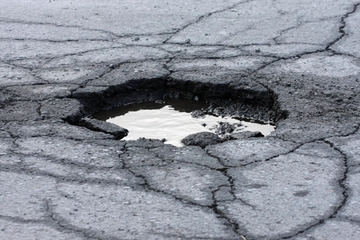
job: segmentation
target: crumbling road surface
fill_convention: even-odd
[[[242,1],[238,0],[124,1],[53,0],[45,1],[26,0],[10,1],[0,0],[0,239],[249,239],[360,239],[360,131],[360,0],[273,0]],[[175,89],[186,83],[195,84],[196,88],[188,88],[189,94],[203,86],[217,86],[221,89],[229,88],[252,94],[254,104],[261,102],[278,114],[276,130],[270,136],[227,141],[202,148],[198,146],[176,147],[154,140],[123,141],[105,132],[92,130],[78,124],[79,119],[96,110],[132,100],[127,91],[137,93],[135,100],[151,100],[159,82]]]

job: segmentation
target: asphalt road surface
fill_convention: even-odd
[[[0,239],[234,239],[289,239],[293,240],[336,239],[360,239],[360,6],[359,0],[262,0],[248,1],[182,0],[178,1],[102,0],[24,0],[10,1],[0,0]],[[268,136],[231,140],[203,147],[195,146],[177,147],[155,140],[122,141],[105,131],[96,131],[78,124],[79,119],[94,111],[137,100],[155,100],[160,95],[181,89],[182,94],[201,94],[205,86],[212,93],[241,96],[256,107],[276,115],[276,130]]]

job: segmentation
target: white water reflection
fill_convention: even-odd
[[[227,122],[231,124],[241,123],[242,126],[237,128],[234,132],[245,131],[259,131],[265,136],[274,131],[274,126],[267,124],[266,125],[241,121],[229,117],[227,118],[218,117],[210,115],[205,115],[204,118],[193,118],[189,112],[182,112],[175,109],[170,105],[166,105],[158,109],[142,109],[134,111],[128,111],[124,114],[115,117],[111,117],[105,121],[116,124],[129,130],[129,135],[123,139],[126,140],[136,140],[140,137],[158,139],[166,139],[165,143],[177,146],[184,146],[181,142],[182,139],[190,134],[207,131],[210,132],[214,132],[213,127],[220,122]]]

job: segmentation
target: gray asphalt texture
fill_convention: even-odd
[[[42,1],[28,0],[0,1],[0,239],[289,239],[360,239],[360,38],[360,0],[279,0],[269,1],[209,0],[151,1],[129,0],[122,1],[56,0]],[[110,89],[120,89],[125,84],[146,79],[150,87],[152,78],[228,85],[240,89],[246,88],[274,96],[278,108],[288,113],[288,117],[277,122],[277,129],[268,137],[232,140],[202,148],[197,146],[177,147],[150,140],[129,141],[115,140],[112,135],[69,123],[85,112],[82,98],[101,98]]]

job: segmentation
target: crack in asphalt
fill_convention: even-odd
[[[278,42],[278,38],[282,37],[285,33],[291,30],[296,29],[306,24],[311,23],[325,22],[333,19],[337,19],[337,16],[333,16],[331,17],[323,18],[315,20],[307,21],[303,21],[299,20],[301,21],[295,24],[297,25],[281,30],[278,36],[274,37],[272,40],[276,43],[283,43],[279,41]],[[306,42],[302,43],[303,42],[287,42],[285,43],[298,44],[307,44]]]
[[[352,10],[351,10],[345,14],[341,17],[340,22],[341,25],[338,30],[341,35],[333,41],[328,44],[325,49],[326,50],[330,50],[333,45],[340,41],[343,37],[347,35],[347,34],[344,29],[346,26],[346,19],[354,13],[355,13],[360,5],[360,3],[356,3],[355,5],[354,3]]]
[[[119,182],[110,180],[86,178],[79,178],[79,176],[65,176],[49,173],[45,171],[28,168],[29,166],[22,164],[20,167],[16,165],[6,165],[2,164],[0,170],[4,172],[10,172],[27,175],[36,176],[44,176],[54,178],[59,183],[70,183],[81,184],[85,183],[90,184],[103,184],[101,185],[119,186]],[[216,214],[227,222],[233,229],[236,233],[237,226],[236,222],[232,220],[217,208],[217,202],[214,196],[215,193],[220,187],[229,185],[221,185],[212,191],[213,198],[213,202],[210,206],[199,204],[195,202],[187,200],[166,191],[163,191],[153,187],[148,181],[146,177],[133,171],[126,163],[125,159],[121,158],[123,162],[123,169],[125,169],[137,178],[143,179],[144,183],[135,183],[135,186],[140,186],[146,190],[147,190],[163,194],[171,197],[187,205],[192,205],[200,207],[209,208],[213,210],[215,214]],[[47,160],[57,164],[68,166],[70,165],[80,169],[102,170],[113,169],[113,167],[98,167],[71,161],[71,160],[51,158]],[[56,222],[61,228],[84,234],[88,237],[96,236],[96,230],[90,233],[86,230],[80,229],[67,223],[65,219],[55,220],[59,217],[54,217],[52,213],[51,216],[52,220]],[[200,166],[221,172],[227,177],[231,188],[234,189],[234,182],[224,169],[213,168],[201,165]],[[125,144],[124,148],[121,149],[125,152],[119,154],[120,156],[126,154],[127,149]],[[40,154],[39,157],[49,157],[49,156]],[[27,154],[19,154],[24,156],[28,156]],[[120,182],[121,187],[125,185]],[[148,151],[154,148],[147,148]],[[35,156],[33,154],[29,154],[29,156]],[[210,238],[214,240],[218,238]],[[185,239],[192,239],[191,237]],[[168,161],[167,159],[162,161]],[[192,163],[190,163],[196,165],[198,164]],[[231,195],[234,195],[233,191]],[[195,239],[201,239],[200,237]]]
[[[4,215],[0,215],[0,219],[3,220],[15,223],[26,224],[33,223],[47,225],[46,222],[47,224],[46,220],[36,219],[26,219],[19,217],[10,216]]]
[[[161,43],[163,43],[163,44],[167,43],[175,36],[182,31],[191,26],[198,23],[207,18],[213,15],[213,14],[225,12],[230,10],[242,4],[243,4],[253,1],[251,0],[247,0],[245,1],[241,1],[225,8],[220,10],[213,11],[209,13],[207,13],[199,17],[194,21],[190,23],[186,24],[186,25],[179,29],[171,36]],[[187,42],[190,43],[190,42],[191,41]]]
[[[302,230],[288,236],[280,238],[283,239],[289,239],[309,231],[316,227],[324,224],[327,220],[337,218],[337,215],[342,208],[346,205],[348,198],[348,189],[346,185],[347,176],[349,169],[348,163],[348,159],[346,153],[342,151],[332,142],[325,140],[332,137],[327,137],[325,138],[318,139],[303,143],[301,143],[297,146],[291,150],[285,153],[265,159],[260,160],[258,161],[254,161],[250,163],[241,165],[242,167],[246,167],[261,162],[269,161],[276,158],[280,156],[285,156],[289,154],[294,152],[301,147],[307,144],[317,142],[323,142],[329,145],[333,149],[338,152],[339,152],[343,159],[344,164],[344,168],[343,177],[338,180],[338,186],[342,189],[342,193],[343,198],[341,202],[334,210],[332,214],[325,218],[319,220],[315,223],[309,226]],[[231,180],[231,176],[230,175],[229,180],[232,191],[233,197],[234,195],[234,184]],[[255,207],[247,203],[236,197],[235,198],[245,204],[253,208]],[[358,128],[351,133],[343,136],[349,136],[359,131],[359,125]],[[221,161],[221,158],[208,153],[210,157],[211,156],[219,159],[219,162],[225,166]],[[236,223],[236,228],[234,229],[239,229],[239,223]],[[227,166],[228,169],[234,168],[236,167],[231,167]],[[307,154],[311,157],[313,155]],[[227,169],[224,171],[222,172],[227,172]],[[231,202],[235,200],[229,201]],[[303,155],[305,154],[300,154]]]
[[[128,166],[125,159],[123,160],[124,164],[124,169],[126,169],[136,177],[143,179],[144,183],[142,185],[145,189],[159,193],[170,196],[177,200],[183,202],[181,203],[193,205],[201,207],[208,207],[210,206],[200,204],[194,201],[192,201],[188,199],[183,199],[180,197],[176,195],[171,193],[164,190],[161,190],[151,185],[148,180],[146,176],[143,175],[136,172],[132,167]],[[160,157],[158,158],[162,160],[163,161],[172,163],[170,161],[166,160],[164,160]],[[130,150],[125,149],[125,153]],[[148,166],[152,166],[150,165],[145,165]],[[150,150],[148,149],[147,149],[148,151]]]
[[[36,224],[45,226],[51,228],[60,232],[66,231],[67,232],[71,232],[77,234],[75,235],[80,235],[85,238],[91,240],[95,240],[95,238],[89,238],[84,234],[80,231],[68,228],[64,226],[63,226],[51,216],[46,216],[46,219],[42,220],[32,219],[23,219],[19,217],[14,217],[10,216],[0,215],[0,219],[10,222],[14,223],[23,224]],[[46,204],[45,205],[45,214],[48,215],[49,207],[48,201],[45,200]]]
[[[31,176],[48,177],[52,178],[56,180],[60,183],[70,183],[83,184],[85,183],[91,185],[98,185],[100,184],[106,186],[123,186],[136,187],[142,184],[141,182],[135,183],[125,183],[118,180],[105,179],[101,178],[93,178],[81,177],[76,174],[73,176],[69,176],[61,175],[50,173],[46,171],[33,169],[34,168],[22,167],[17,166],[19,165],[11,164],[8,165],[3,163],[0,167],[0,172],[15,173],[22,175]],[[127,171],[131,174],[133,172]]]
[[[51,199],[45,199],[45,206],[46,206],[45,210],[45,214],[46,214],[49,221],[55,224],[56,224],[57,228],[59,231],[64,230],[69,231],[90,240],[103,240],[102,238],[96,237],[97,233],[94,231],[86,229],[79,228],[69,223],[66,219],[61,217],[56,214],[53,207],[52,206]],[[103,238],[106,239],[111,239],[109,238]]]
[[[342,17],[340,21],[342,25],[339,27],[339,31],[342,35],[327,45],[324,49],[315,51],[304,52],[300,54],[286,58],[278,58],[277,61],[284,59],[284,60],[296,57],[300,57],[308,54],[312,54],[327,51],[332,51],[331,46],[333,45],[346,35],[344,29],[346,26],[346,19],[352,14],[357,11],[357,9],[360,3],[354,5],[352,10],[348,12]],[[91,29],[84,28],[77,26],[68,26],[56,24],[48,23],[44,23],[28,22],[13,20],[1,20],[4,22],[14,23],[29,24],[38,24],[49,25],[58,27],[62,27],[77,28],[89,31],[97,31],[113,34],[103,30]],[[74,53],[66,54],[58,56],[51,58],[44,58],[48,62],[56,59],[63,58],[69,56],[75,56],[91,52],[109,49],[115,49],[123,47],[106,47],[102,48],[94,49]],[[246,3],[250,1],[242,1],[235,4],[224,9],[215,11],[204,15],[200,17],[196,22],[190,23],[181,29],[176,32],[175,35],[189,26],[198,22],[205,18],[210,16],[213,14],[222,12],[230,10],[235,7],[241,4]],[[217,44],[213,45],[209,44],[202,44],[200,45],[190,45],[193,46],[199,46],[197,47],[205,46],[228,47],[232,47],[228,45]],[[237,48],[248,46],[253,46],[257,44],[247,44],[243,45],[233,46]],[[66,41],[85,41],[81,39],[76,39],[74,40],[63,40]],[[171,34],[172,32],[168,33],[164,33],[156,34],[154,35],[162,35]],[[19,59],[15,59],[11,60],[13,62],[19,60],[24,60],[24,58]],[[129,45],[123,44],[126,46],[142,46],[140,45]],[[174,35],[167,39],[164,43],[171,39]],[[154,36],[152,35],[138,35],[141,36]],[[127,37],[134,37],[136,35],[130,35]],[[149,47],[152,45],[146,45],[142,47]],[[277,57],[270,54],[269,57]],[[155,44],[151,47],[156,47],[157,44]],[[56,40],[52,42],[63,42],[61,41],[56,41]],[[250,56],[254,56],[254,54],[250,54]],[[171,43],[174,45],[179,45],[177,44]],[[162,47],[163,45],[157,45]],[[158,46],[157,49],[161,49]],[[262,54],[261,56],[267,56]],[[218,59],[224,59],[223,57]],[[271,63],[267,64],[271,66]],[[27,58],[30,59],[35,59],[33,58]],[[150,58],[146,60],[151,60]],[[116,36],[117,38],[120,36]],[[87,39],[84,40],[87,41]]]
[[[131,172],[135,176],[143,179],[144,181],[143,187],[148,190],[163,194],[169,196],[186,205],[190,205],[197,206],[203,208],[208,208],[212,210],[216,215],[226,221],[223,224],[231,226],[234,232],[241,235],[238,231],[236,222],[231,219],[224,213],[219,210],[217,206],[217,201],[215,197],[215,194],[221,187],[229,185],[220,185],[215,189],[211,191],[212,199],[212,204],[208,205],[204,205],[181,197],[166,191],[164,191],[152,186],[148,181],[146,176],[136,173],[136,171],[131,169],[131,167],[127,165],[126,160],[123,160],[123,164],[124,168]],[[228,178],[229,182],[231,188],[235,188],[232,180],[231,182],[231,177],[227,175],[226,171],[215,168],[208,167],[208,166],[200,165],[202,167],[206,167],[212,170],[218,171],[224,174]],[[163,161],[168,162],[173,162],[163,158],[157,154],[155,155]],[[193,163],[187,163],[193,165],[197,165],[199,164]],[[206,239],[219,239],[217,238],[203,238]],[[192,239],[190,236],[190,238],[186,237],[185,239]],[[203,239],[197,237],[193,239]],[[124,153],[129,150],[125,149]],[[151,149],[147,149],[148,151]]]
[[[12,23],[28,25],[39,25],[56,27],[63,28],[73,28],[81,30],[97,32],[108,34],[112,36],[117,38],[118,36],[115,34],[109,31],[106,31],[102,29],[96,29],[86,28],[76,25],[67,25],[54,23],[46,22],[39,22],[29,21],[14,19],[10,19],[0,18],[0,22],[7,23]]]
[[[217,189],[212,192],[213,204],[211,207],[211,208],[214,212],[214,213],[227,221],[227,224],[229,224],[234,232],[239,235],[239,236],[243,238],[245,236],[240,232],[240,228],[238,223],[233,219],[227,215],[222,211],[220,210],[218,206],[218,201],[216,200],[215,193],[220,189]]]
[[[328,218],[319,220],[317,223],[312,225],[301,231],[299,231],[294,235],[282,238],[283,239],[288,239],[308,231],[312,229],[317,226],[322,225],[328,219],[335,218],[340,209],[346,204],[347,198],[347,190],[344,182],[346,181],[346,176],[348,168],[346,167],[343,178],[339,180],[339,184],[343,190],[343,194],[344,198],[342,202],[333,213]],[[188,204],[207,208],[210,206],[206,206],[188,201],[173,195],[167,192],[162,191],[151,186],[148,182],[145,176],[139,175],[132,171],[124,162],[124,168],[131,172],[135,176],[143,179],[145,189],[170,196],[184,204]],[[218,188],[212,191],[213,203],[210,207],[214,212],[216,214],[227,220],[232,227],[234,231],[238,233],[240,236],[244,236],[239,232],[239,224],[235,221],[231,219],[217,207],[218,202],[215,197],[215,193],[224,185],[220,185]],[[44,176],[50,176],[55,178],[61,182],[84,183],[83,181],[69,178],[65,178],[60,176],[56,176],[49,174],[42,174],[41,171],[31,171],[31,175]],[[232,195],[234,195],[234,182],[231,177],[227,173],[227,168],[219,170],[228,178],[229,184],[232,190]],[[79,230],[73,226],[68,227],[68,224],[60,224],[60,222],[64,220],[58,220],[59,226],[78,232],[84,233],[83,230]],[[324,140],[325,143],[329,144],[332,148],[341,153],[344,158],[345,166],[346,164],[346,154],[342,152],[337,148],[330,142]],[[108,184],[113,185],[108,181],[100,181],[97,179],[94,180],[94,184],[99,184],[99,183],[107,185]],[[285,155],[295,151],[297,149],[307,143],[303,143],[305,144],[301,144],[292,150],[287,153],[280,155]],[[19,170],[9,172],[15,172],[25,174],[28,172],[24,169],[17,169]],[[94,231],[90,234],[86,232],[87,236],[93,236],[97,233]],[[86,179],[86,183],[92,184],[90,179]],[[216,157],[220,164],[222,159]],[[125,146],[125,152],[127,151]],[[208,155],[214,157],[216,156]],[[272,158],[269,158],[268,161]],[[272,157],[274,158],[278,156]]]
[[[282,239],[289,239],[305,233],[313,229],[326,223],[326,221],[332,219],[336,218],[339,211],[346,205],[348,198],[348,189],[346,185],[346,181],[348,172],[349,171],[347,155],[338,148],[332,143],[326,140],[321,141],[327,144],[333,149],[342,155],[343,161],[343,165],[344,169],[342,178],[338,180],[338,185],[342,191],[342,199],[339,205],[333,210],[332,214],[331,214],[325,218],[317,220],[315,223],[299,231],[292,235],[281,238]]]
[[[106,39],[98,39],[94,38],[94,39],[89,38],[85,39],[70,39],[60,40],[46,39],[28,38],[0,38],[0,41],[21,41],[19,42],[26,41],[40,42],[57,43],[66,43],[79,42],[83,42],[87,41],[92,42],[111,42],[110,40]]]
[[[345,56],[350,57],[356,59],[360,59],[360,57],[358,57],[352,54],[348,53],[337,52],[336,50],[330,49],[327,51],[331,53],[334,55],[341,56]]]
[[[302,146],[308,143],[299,143],[288,140],[284,140],[277,137],[269,137],[269,139],[272,138],[276,139],[277,138],[285,142],[289,142],[299,144],[292,149],[284,153],[279,154],[268,158],[259,160],[255,160],[249,163],[241,164],[240,163],[238,167],[245,167],[262,162],[266,162],[271,160],[280,156],[285,156],[289,154],[294,152]],[[237,168],[237,167],[226,165],[221,158],[221,157],[215,155],[208,152],[206,152],[208,155],[214,158],[218,159],[219,163],[224,166],[225,169]],[[311,142],[313,142],[312,140]]]

